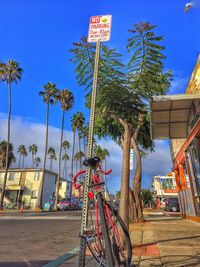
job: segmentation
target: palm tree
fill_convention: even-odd
[[[19,168],[20,168],[21,162],[21,158],[23,151],[22,153],[23,149],[23,145],[20,145],[18,148],[17,153],[19,153],[18,167]]]
[[[57,160],[55,149],[52,147],[51,146],[48,150],[48,153],[50,161],[50,170],[52,170],[53,164],[53,160]]]
[[[82,151],[77,152],[74,156],[74,160],[76,160],[76,173],[78,169],[77,163],[79,160],[79,163],[81,159],[82,161],[82,159],[85,155]]]
[[[67,177],[67,162],[69,159],[69,158],[68,154],[65,153],[64,155],[63,153],[62,160],[64,160],[63,174],[63,178]]]
[[[0,167],[1,169],[5,169],[6,167],[6,155],[7,147],[7,143],[6,141],[2,141],[0,144]],[[9,150],[8,163],[9,168],[10,166],[14,160],[15,158],[13,151],[13,146],[10,142],[9,146]]]
[[[46,161],[48,145],[48,132],[49,114],[49,109],[50,105],[54,104],[58,101],[56,101],[56,97],[59,91],[56,87],[56,85],[50,82],[49,82],[42,87],[44,87],[44,91],[40,91],[39,94],[39,95],[43,97],[43,101],[46,105],[46,125],[45,148],[43,164],[43,169],[41,183],[37,200],[37,205],[36,203],[37,208],[42,209],[42,200],[44,181],[44,174],[46,166]]]
[[[22,167],[24,167],[24,157],[26,157],[28,155],[26,149],[25,145],[21,144],[18,148],[17,153],[19,153],[19,161],[18,166],[20,169],[21,158],[22,156],[23,164],[22,162]]]
[[[66,153],[67,153],[67,149],[71,148],[70,147],[70,143],[66,140],[64,141],[63,142],[62,146],[65,152]]]
[[[94,154],[100,158],[102,162],[104,159],[104,168],[106,171],[106,157],[110,157],[110,154],[108,150],[104,148],[103,150],[100,145],[95,144],[94,149]]]
[[[34,161],[35,163],[36,169],[38,167],[41,162],[41,159],[38,157],[36,157]]]
[[[24,145],[24,150],[22,152],[22,166],[24,169],[24,163],[25,157],[29,156],[28,155],[27,151]]]
[[[60,102],[61,103],[62,115],[61,133],[60,144],[59,152],[58,169],[58,177],[56,185],[56,189],[55,202],[54,208],[56,211],[59,195],[59,187],[60,183],[61,167],[62,154],[63,140],[64,122],[65,116],[65,112],[69,110],[73,105],[74,101],[74,98],[72,94],[69,90],[65,89],[63,89],[59,94],[57,98]],[[65,147],[69,147],[69,145],[66,140],[64,144]]]
[[[31,144],[33,145],[29,146],[29,151],[32,155],[32,159],[33,167],[34,169],[34,154],[35,156],[38,151],[38,148],[36,144]]]
[[[16,161],[16,157],[14,156],[11,161],[10,167],[13,167],[13,163],[17,162]]]
[[[9,166],[9,155],[10,135],[10,128],[11,108],[11,83],[13,82],[17,83],[21,78],[23,70],[22,69],[16,61],[12,60],[8,60],[8,62],[6,63],[0,63],[0,80],[4,81],[7,83],[8,89],[8,97],[9,101],[8,106],[8,126],[7,139],[6,158],[5,174],[4,179],[1,196],[0,201],[0,210],[4,209],[3,208],[3,204],[5,192],[5,188],[7,179],[7,175]]]
[[[70,182],[71,180],[70,196],[71,198],[72,192],[72,187],[73,171],[73,163],[74,159],[75,145],[75,141],[76,131],[78,128],[78,134],[79,132],[85,121],[85,120],[84,116],[82,112],[78,112],[74,114],[72,119],[71,122],[73,124],[71,124],[73,132],[73,146],[72,150],[71,165]]]

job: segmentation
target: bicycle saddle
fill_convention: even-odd
[[[101,161],[99,157],[95,156],[84,160],[83,163],[84,166],[94,168],[94,169],[97,168],[100,162]]]

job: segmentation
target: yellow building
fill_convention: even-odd
[[[39,191],[41,184],[42,173],[42,169],[32,169],[28,168],[26,169],[9,169],[7,179],[6,188],[6,192],[4,200],[6,206],[10,207],[14,206],[18,206],[19,204],[23,203],[25,208],[30,209],[34,209],[36,206]],[[44,207],[45,203],[51,203],[53,207],[53,204],[55,197],[56,185],[57,177],[57,173],[45,169],[44,178],[44,182],[42,200],[42,206]],[[68,192],[69,188],[67,180],[61,179],[60,183],[59,192],[59,198],[64,198],[68,196]],[[0,169],[0,190],[3,184],[5,171]]]

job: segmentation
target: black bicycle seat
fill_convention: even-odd
[[[97,168],[100,162],[101,161],[99,157],[95,156],[84,160],[83,163],[84,166],[94,168],[94,169]]]

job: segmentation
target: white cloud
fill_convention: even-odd
[[[27,148],[34,143],[38,145],[38,156],[43,160],[43,155],[45,144],[45,131],[46,127],[45,124],[34,122],[33,120],[16,116],[12,116],[11,125],[11,141],[15,148],[15,154],[17,158],[18,156],[16,152],[17,148],[20,144],[24,144]],[[147,184],[146,179],[150,179],[152,176],[160,174],[165,174],[171,170],[171,160],[169,151],[169,147],[167,143],[163,141],[155,141],[155,152],[149,154],[142,160],[143,164],[143,179],[144,177],[143,185]],[[122,160],[122,149],[115,143],[112,140],[108,139],[106,140],[102,140],[98,142],[103,148],[107,148],[110,153],[110,158],[107,159],[107,168],[111,168],[113,170],[112,174],[107,178],[110,191],[114,192],[120,188],[120,183]],[[49,146],[53,146],[56,150],[58,155],[59,148],[60,134],[60,129],[50,125],[49,128]],[[4,114],[0,114],[0,140],[6,139],[7,129],[7,116]],[[68,140],[72,144],[72,131],[64,131],[64,139]],[[31,168],[31,155],[26,160],[26,166]],[[57,169],[57,162],[54,162],[54,171],[58,170]],[[71,158],[71,148],[68,153]],[[47,161],[47,168],[49,168],[49,161]],[[68,168],[70,165],[68,163]]]

